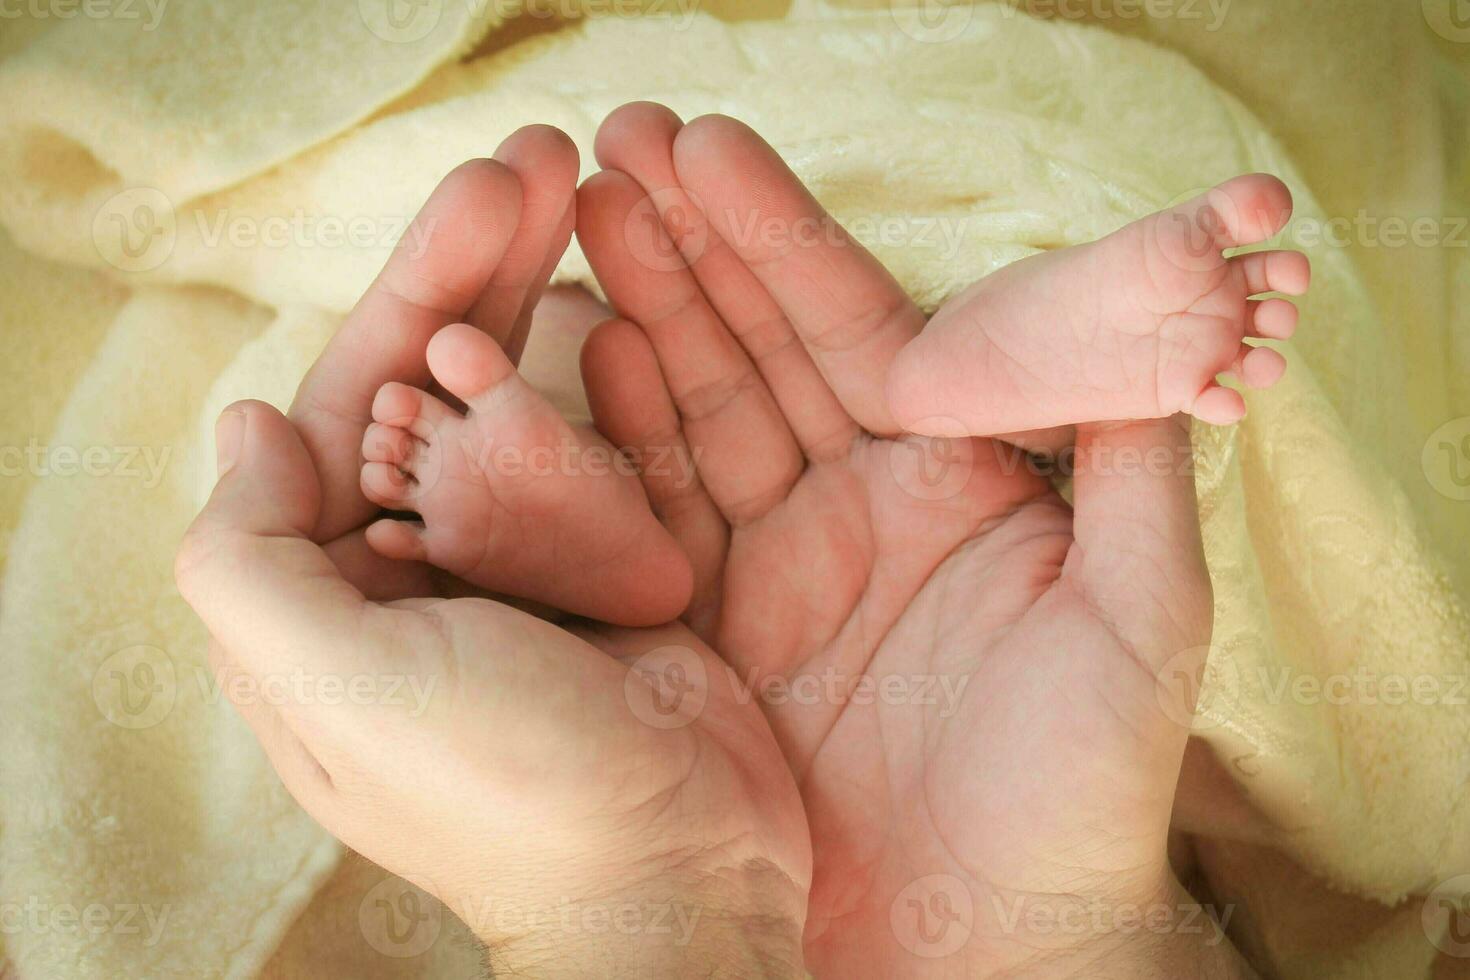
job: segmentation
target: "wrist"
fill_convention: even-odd
[[[774,869],[744,869],[697,875],[681,874],[602,891],[586,897],[562,897],[538,907],[501,907],[495,915],[478,914],[466,920],[484,945],[487,964],[495,975],[541,978],[604,978],[658,976],[695,976],[736,980],[782,980],[805,977],[801,947],[806,897],[789,878]]]

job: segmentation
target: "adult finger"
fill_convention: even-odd
[[[309,539],[320,504],[320,490],[306,448],[289,422],[271,407],[259,402],[241,402],[224,411],[216,428],[222,475],[210,499],[185,536],[176,561],[176,579],[181,592],[212,634],[242,669],[257,678],[286,678],[301,672],[319,677],[342,669],[344,663],[364,671],[389,659],[376,641],[379,635],[402,635],[406,614],[370,603],[346,582],[323,550]],[[283,705],[281,710],[289,715],[298,705]]]
[[[921,332],[925,318],[887,270],[832,219],[768,144],[744,124],[724,116],[705,116],[684,127],[674,144],[674,165],[681,184],[701,201],[712,227],[749,268],[781,308],[850,416],[871,433],[891,436],[899,431],[883,396],[886,376],[899,350]]]
[[[781,308],[741,258],[711,227],[700,206],[679,183],[673,160],[674,143],[684,124],[669,108],[652,103],[631,103],[610,114],[598,131],[595,148],[600,166],[629,174],[641,186],[710,303],[759,370],[807,457],[823,461],[845,454],[860,431],[821,374]]]
[[[332,777],[289,724],[286,717],[274,706],[243,693],[255,689],[248,676],[234,661],[233,657],[216,641],[210,642],[209,660],[218,690],[224,693],[253,732],[271,764],[287,789],[302,807],[321,821],[331,811],[330,802],[333,792]]]
[[[518,224],[501,260],[466,320],[490,334],[505,350],[512,363],[517,363],[529,332],[535,307],[571,238],[575,221],[574,203],[580,163],[575,143],[563,132],[551,126],[535,125],[522,128],[505,140],[494,154],[494,159],[504,164],[519,180],[522,201]]]
[[[1096,426],[1079,426],[1075,457],[1074,547],[1063,573],[1084,592],[1088,607],[1101,618],[1143,670],[1126,672],[1120,683],[1137,684],[1138,703],[1149,707],[1148,715],[1177,736],[1181,753],[1186,730],[1173,720],[1194,706],[1177,705],[1178,711],[1158,712],[1160,694],[1154,692],[1162,673],[1178,670],[1182,658],[1202,657],[1210,639],[1213,608],[1211,587],[1205,562],[1194,485],[1194,469],[1187,416]]]
[[[679,257],[637,183],[620,171],[603,171],[588,180],[579,191],[578,234],[591,265],[615,310],[644,330],[658,358],[664,380],[681,417],[685,434],[694,451],[709,454],[700,467],[711,497],[733,524],[754,521],[785,497],[805,466],[800,450],[764,380],[708,302],[691,272]]]
[[[472,160],[456,168],[440,183],[401,239],[381,273],[338,330],[300,386],[290,413],[320,476],[323,501],[314,538],[328,541],[365,522],[377,510],[359,491],[360,436],[371,420],[371,405],[379,387],[392,380],[421,387],[430,380],[424,354],[429,340],[443,325],[462,320],[481,296],[504,255],[519,222],[521,191],[518,179],[504,164],[490,160]]]
[[[614,319],[595,327],[583,348],[582,369],[592,413],[599,430],[619,448],[633,452],[640,477],[652,509],[689,557],[694,573],[693,597],[685,617],[701,635],[708,635],[717,609],[720,572],[724,565],[729,541],[729,528],[700,479],[693,454],[680,429],[678,413],[666,387],[655,354],[646,336],[634,323]]]

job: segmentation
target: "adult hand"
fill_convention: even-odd
[[[1198,665],[1210,635],[1211,595],[1199,538],[1185,426],[1177,419],[1079,430],[1073,509],[1010,448],[990,441],[900,438],[882,398],[888,363],[925,321],[891,277],[829,218],[766,144],[741,124],[715,116],[684,124],[662,107],[635,103],[609,117],[597,138],[599,173],[579,195],[578,235],[621,320],[602,325],[589,340],[583,366],[597,423],[616,444],[698,461],[699,480],[647,474],[648,495],[695,560],[696,594],[688,622],[765,698],[767,714],[802,789],[816,860],[806,948],[816,976],[1041,975],[1208,975],[1240,967],[1229,948],[1212,948],[1182,926],[1198,912],[1169,869],[1165,841],[1192,705],[1160,672]],[[1172,930],[1124,929],[1119,920],[1140,910],[1170,910]]]
[[[450,173],[433,193],[389,261],[302,382],[290,414],[322,479],[322,517],[313,533],[349,579],[373,599],[489,594],[427,564],[386,559],[369,547],[368,526],[382,513],[363,493],[365,438],[379,443],[370,458],[384,459],[402,433],[373,423],[373,403],[386,382],[426,389],[455,408],[460,403],[430,379],[427,352],[432,336],[451,323],[468,323],[494,339],[513,364],[519,363],[535,310],[572,234],[579,161],[573,141],[550,126],[529,126],[508,137],[490,160],[471,160]],[[641,492],[598,494],[596,484],[578,496],[570,473],[550,473],[554,480],[502,473],[481,488],[493,517],[475,531],[485,540],[477,562],[461,556],[478,567],[477,584],[606,620],[639,626],[673,620],[688,600],[688,560],[648,516]],[[572,547],[559,547],[559,538],[534,522],[553,520],[563,500],[582,501],[574,526],[595,529]],[[565,444],[523,447],[507,434],[509,450],[582,450],[579,437],[558,432],[542,436]],[[464,442],[441,433],[440,446],[468,452]],[[446,480],[482,476],[477,467],[462,467]],[[571,534],[568,520],[554,525]],[[643,538],[649,526],[660,533]]]
[[[494,160],[467,163],[444,180],[417,220],[421,252],[399,251],[329,346],[301,389],[291,422],[262,403],[232,405],[218,423],[221,481],[182,544],[177,565],[178,586],[215,638],[210,652],[228,692],[299,690],[299,677],[314,686],[300,697],[236,701],[289,790],[315,818],[352,848],[436,895],[478,932],[497,970],[598,977],[620,970],[658,975],[797,976],[810,862],[807,827],[791,777],[760,711],[729,696],[725,682],[688,701],[648,683],[671,656],[719,679],[724,664],[683,626],[641,631],[589,626],[569,632],[485,598],[443,599],[467,590],[426,568],[379,559],[364,545],[360,528],[376,513],[358,491],[359,449],[376,389],[387,380],[425,383],[424,348],[439,326],[467,318],[518,352],[536,299],[569,233],[576,160],[564,137],[543,128],[517,133]],[[619,928],[576,929],[593,915]]]
[[[309,455],[290,423],[267,405],[247,401],[227,409],[216,429],[222,468],[220,483],[183,542],[177,565],[178,587],[212,634],[224,691],[293,691],[293,697],[236,701],[289,791],[323,826],[359,853],[428,890],[464,919],[486,944],[495,970],[530,975],[801,976],[800,940],[810,868],[808,831],[793,781],[759,708],[734,697],[722,662],[681,625],[642,631],[590,626],[571,632],[485,598],[367,601],[308,536],[320,519],[320,491]],[[706,694],[683,696],[646,682],[672,659],[683,666],[693,657],[710,681]],[[619,927],[584,930],[594,915]]]

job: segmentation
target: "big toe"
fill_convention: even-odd
[[[471,325],[460,323],[447,326],[436,333],[428,345],[427,360],[432,374],[445,389],[473,408],[483,408],[485,401],[497,386],[514,375],[514,367],[498,344],[489,336]]]
[[[1272,237],[1284,228],[1293,210],[1292,194],[1279,178],[1268,174],[1256,173],[1241,176],[1225,182],[1208,193],[1206,198],[1220,220],[1228,246],[1240,246],[1254,244]]]

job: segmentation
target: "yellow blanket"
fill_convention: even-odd
[[[56,18],[41,4],[0,38],[0,319],[11,342],[0,366],[12,394],[0,416],[0,536],[6,561],[0,632],[0,952],[26,977],[465,977],[477,958],[463,925],[394,878],[349,857],[292,804],[203,668],[204,638],[170,583],[170,554],[208,485],[213,413],[247,394],[281,404],[441,174],[529,121],[562,125],[584,148],[605,112],[635,97],[741,116],[772,140],[823,200],[930,309],[960,286],[1034,250],[1081,242],[1236,172],[1268,169],[1290,182],[1300,208],[1284,239],[1309,251],[1318,274],[1284,385],[1251,401],[1247,423],[1197,440],[1201,514],[1218,607],[1214,651],[1178,824],[1201,835],[1182,861],[1219,903],[1237,903],[1231,935],[1281,977],[1445,978],[1467,961],[1447,930],[1452,904],[1469,892],[1470,826],[1459,813],[1470,759],[1470,547],[1470,231],[1449,216],[1466,213],[1470,32],[1447,1],[1311,4],[1272,0],[1032,0],[1028,5],[829,0],[709,3],[594,0],[559,3],[175,0],[90,8],[110,15]],[[560,277],[587,278],[575,252]],[[555,364],[528,367],[556,385]]]

